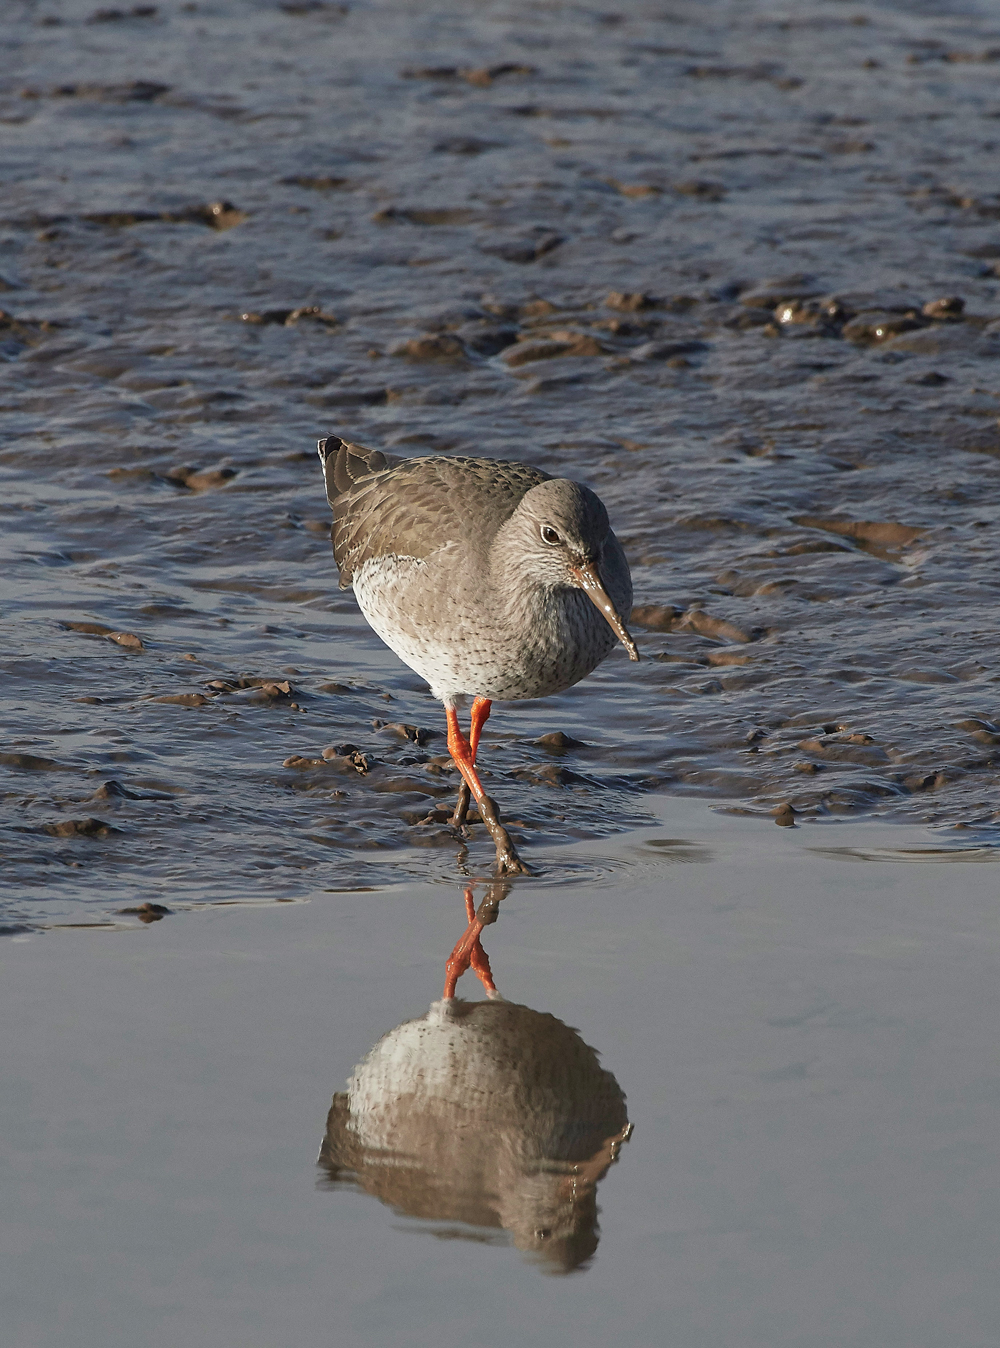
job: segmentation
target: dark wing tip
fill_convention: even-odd
[[[345,442],[336,436],[331,436],[320,439],[317,443],[317,451],[324,466],[330,456],[336,454]]]
[[[323,466],[328,499],[332,506],[336,497],[347,491],[360,480],[389,466],[391,461],[380,451],[368,449],[345,441],[338,436],[329,436],[318,441],[317,450]]]

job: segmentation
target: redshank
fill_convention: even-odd
[[[498,876],[527,873],[493,802],[484,790],[475,766],[479,741],[493,701],[533,699],[564,691],[590,673],[620,640],[632,660],[640,658],[621,615],[631,612],[632,588],[628,564],[601,500],[587,487],[516,462],[445,456],[401,459],[330,436],[317,443],[333,515],[333,546],[342,588],[353,586],[361,611],[381,639],[424,680],[446,709],[449,752],[464,781],[451,822],[461,828],[472,795],[495,844]],[[457,711],[472,697],[469,738],[460,731]]]

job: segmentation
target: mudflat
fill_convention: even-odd
[[[411,843],[427,848],[412,875],[450,874],[455,849],[436,816],[452,787],[436,705],[369,631],[335,581],[315,439],[330,432],[406,454],[457,452],[517,458],[590,483],[605,500],[633,567],[642,665],[619,653],[565,697],[495,714],[484,763],[525,834],[544,844],[641,825],[651,792],[692,793],[825,819],[873,812],[995,836],[997,729],[993,654],[997,527],[1000,213],[990,149],[1000,134],[1000,32],[992,6],[715,5],[629,6],[617,13],[518,5],[220,4],[96,9],[66,2],[6,14],[0,125],[3,130],[2,600],[4,871],[18,890],[11,921],[56,921],[135,902],[201,901],[259,887],[294,898],[321,874],[342,884],[386,882]],[[558,731],[582,743],[553,750],[541,737]]]
[[[5,1025],[16,1027],[5,1089],[17,1346],[510,1342],[937,1347],[977,1348],[995,1340],[995,882],[999,728],[995,650],[1000,408],[1000,206],[994,168],[1000,137],[1000,22],[991,3],[630,4],[615,11],[528,3],[211,3],[109,6],[54,0],[0,18],[0,895]],[[462,841],[446,826],[455,791],[438,704],[370,631],[337,580],[315,440],[330,433],[406,456],[442,452],[513,458],[591,485],[605,502],[633,569],[638,666],[618,648],[592,677],[557,698],[494,709],[479,758],[535,878],[515,885],[483,939],[500,992],[521,1010],[489,1023],[570,1056],[605,1101],[587,1127],[612,1130],[585,1158],[555,1100],[506,1116],[507,1167],[484,1179],[469,1148],[442,1188],[435,1131],[405,1193],[375,1168],[370,1051],[435,1028],[446,954],[464,925],[463,887],[486,878],[493,850],[480,824]],[[493,1062],[487,1009],[467,1013],[480,1063]]]

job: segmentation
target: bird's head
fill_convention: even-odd
[[[512,519],[523,564],[536,581],[552,589],[573,588],[582,590],[600,611],[634,662],[640,657],[613,599],[609,596],[606,584],[618,590],[617,600],[628,612],[631,602],[631,583],[627,563],[601,500],[588,488],[567,479],[548,479],[527,491]]]

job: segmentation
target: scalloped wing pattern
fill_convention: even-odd
[[[334,513],[333,544],[342,588],[350,587],[355,572],[367,561],[391,557],[425,558],[449,542],[487,549],[491,538],[514,511],[527,491],[550,476],[523,463],[443,456],[401,460],[341,442],[335,455],[327,454],[324,465]]]

